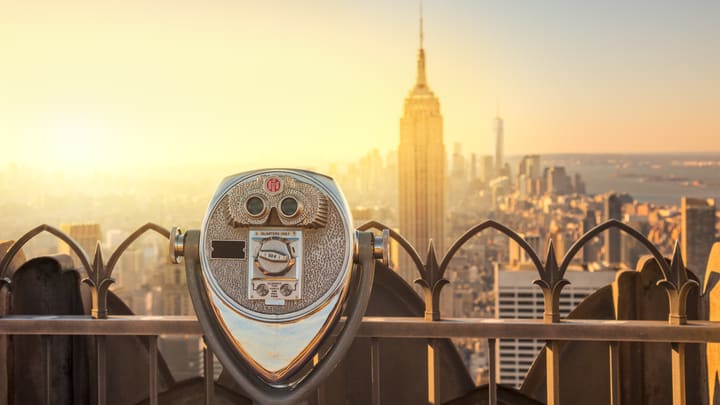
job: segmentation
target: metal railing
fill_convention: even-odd
[[[686,378],[685,344],[720,342],[720,322],[687,320],[688,292],[699,284],[689,278],[677,244],[671,261],[667,261],[647,238],[629,226],[616,220],[610,220],[590,230],[571,246],[558,265],[552,240],[544,262],[519,234],[494,221],[486,221],[473,227],[455,241],[442,259],[438,261],[432,243],[425,262],[402,235],[379,223],[371,222],[361,226],[361,230],[389,230],[391,236],[410,256],[420,275],[417,282],[424,291],[425,318],[391,318],[365,317],[357,336],[371,338],[372,397],[374,405],[380,402],[380,368],[379,341],[385,338],[428,339],[427,376],[428,403],[440,404],[439,350],[437,339],[464,337],[486,339],[489,350],[489,404],[497,404],[495,347],[499,338],[528,338],[546,340],[546,354],[547,404],[560,404],[560,372],[559,343],[566,341],[592,341],[607,342],[611,404],[620,404],[620,374],[618,342],[671,342],[672,357],[673,405],[686,404],[685,382]],[[42,225],[25,234],[14,243],[0,262],[0,287],[12,291],[11,281],[6,275],[10,262],[27,242],[42,232],[47,232],[66,242],[79,257],[92,293],[92,316],[28,316],[12,315],[0,317],[0,335],[41,335],[45,343],[43,349],[46,354],[50,351],[50,335],[84,335],[96,337],[97,403],[106,404],[106,336],[147,336],[149,351],[148,371],[149,403],[158,404],[158,335],[203,335],[200,325],[194,317],[172,316],[110,316],[107,312],[107,290],[112,281],[112,271],[120,256],[130,244],[145,232],[154,231],[167,238],[171,235],[168,230],[150,222],[131,234],[113,253],[105,264],[98,247],[91,265],[86,253],[70,236],[48,225]],[[562,288],[569,283],[564,276],[573,258],[586,243],[610,228],[619,229],[646,247],[657,263],[663,278],[658,283],[667,293],[669,308],[667,321],[625,320],[569,320],[560,318],[559,304]],[[544,298],[544,318],[537,320],[441,318],[439,302],[440,291],[448,282],[444,277],[448,265],[460,248],[474,236],[488,229],[495,229],[515,241],[525,251],[537,270],[539,278],[534,282],[542,291]],[[205,402],[213,403],[213,353],[205,347]],[[50,386],[50,356],[46,355],[43,366],[45,371],[46,387]],[[46,403],[50,403],[50,396],[46,394]]]

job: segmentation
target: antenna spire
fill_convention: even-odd
[[[423,49],[424,34],[423,29],[423,2],[424,1],[420,0],[419,9],[419,33],[420,45],[420,49]]]
[[[422,0],[420,0],[419,9],[420,13],[419,24],[419,31],[420,49],[418,50],[417,73],[416,88],[426,88],[427,86],[426,78],[425,57],[423,46],[424,33],[423,30],[423,4]]]

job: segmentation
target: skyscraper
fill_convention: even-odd
[[[504,124],[502,119],[498,115],[494,121],[494,127],[496,147],[495,162],[495,168],[496,176],[500,176],[503,175],[504,167],[503,155],[504,131]]]
[[[621,261],[621,248],[620,231],[615,228],[610,228],[605,234],[605,259],[609,266],[619,266]],[[611,193],[606,196],[604,203],[604,219],[607,220],[611,219],[622,220],[622,203],[619,197],[615,193]]]
[[[96,223],[74,224],[69,224],[65,223],[60,225],[60,230],[68,235],[75,240],[86,253],[91,262],[93,260],[97,244],[102,238],[100,225]],[[81,264],[78,257],[65,242],[58,241],[58,253],[63,253],[68,254],[72,257],[74,264],[78,266]]]
[[[715,199],[702,199],[682,197],[681,204],[681,248],[686,267],[690,269],[698,276],[701,283],[704,282],[704,278],[706,269],[708,256],[715,240],[716,223],[715,204]]]
[[[444,250],[445,184],[445,147],[443,141],[443,120],[440,111],[439,100],[429,88],[426,80],[425,53],[423,46],[422,14],[420,20],[420,47],[418,53],[416,82],[404,102],[404,113],[400,121],[400,139],[398,151],[399,226],[401,232],[416,248],[423,259],[427,252],[429,239],[433,240],[437,254],[442,255]],[[419,275],[406,258],[401,258],[399,271],[405,280],[411,282]]]

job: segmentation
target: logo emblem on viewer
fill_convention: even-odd
[[[270,177],[266,182],[265,186],[266,190],[270,193],[275,193],[280,192],[282,188],[282,184],[279,178],[275,177]]]

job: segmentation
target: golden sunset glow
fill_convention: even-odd
[[[252,2],[248,1],[178,2],[98,2],[73,0],[5,3],[0,14],[0,46],[4,50],[0,88],[0,132],[11,162],[34,164],[64,161],[79,169],[100,165],[127,168],[188,162],[195,166],[221,165],[237,167],[278,166],[324,167],[327,163],[353,160],[374,147],[386,152],[397,148],[402,101],[413,82],[417,35],[417,2]],[[562,0],[548,3],[523,2],[514,5],[427,1],[425,5],[425,45],[428,62],[428,81],[440,99],[444,118],[446,146],[461,141],[465,150],[483,154],[492,153],[492,119],[498,111],[506,121],[506,150],[507,154],[571,152],[655,152],[719,150],[720,60],[716,19],[720,14],[715,2],[698,2],[688,6],[676,2],[579,4]]]

